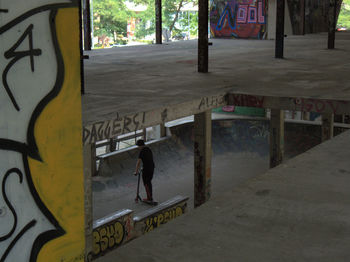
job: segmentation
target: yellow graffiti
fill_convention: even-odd
[[[120,245],[123,242],[125,234],[125,230],[123,224],[118,221],[113,224],[106,225],[93,231],[93,251],[94,255],[97,255],[101,253],[106,251],[107,249],[111,249],[115,247]]]
[[[48,242],[41,250],[38,257],[38,262],[57,261],[63,262],[84,261],[84,248],[85,244],[84,227],[84,204],[82,144],[82,138],[80,80],[79,17],[78,8],[59,9],[56,19],[57,35],[65,66],[64,82],[60,94],[48,104],[36,123],[35,130],[35,136],[43,162],[29,159],[30,167],[36,189],[44,203],[57,220],[66,233],[61,237]]]
[[[183,210],[181,206],[178,206],[166,211],[158,214],[156,216],[148,218],[145,222],[146,225],[144,233],[145,232],[146,233],[151,231],[155,228],[161,226],[159,225],[164,224],[177,217],[182,215],[183,214]]]

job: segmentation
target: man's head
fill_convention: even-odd
[[[140,139],[141,140],[137,140],[136,145],[140,147],[145,146],[144,140]]]

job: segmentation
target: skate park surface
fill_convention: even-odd
[[[209,39],[214,44],[210,48],[210,65],[208,74],[197,74],[197,41],[182,41],[162,45],[140,46],[121,48],[104,49],[86,52],[90,58],[84,61],[85,87],[85,94],[83,98],[83,126],[88,128],[95,123],[143,112],[152,112],[157,109],[168,109],[167,121],[171,120],[171,109],[180,104],[205,97],[210,97],[229,93],[281,97],[325,99],[350,101],[350,89],[348,80],[349,64],[349,47],[350,33],[337,33],[336,50],[327,50],[327,33],[299,36],[288,36],[285,40],[285,59],[276,60],[273,55],[275,42],[271,40],[260,41],[240,39]],[[146,116],[145,125],[152,120],[154,116]],[[185,112],[181,117],[193,114],[193,112]]]
[[[269,147],[268,143],[269,129],[269,124],[267,120],[232,119],[213,121],[212,130],[212,145],[213,149],[212,170],[212,196],[236,187],[247,180],[265,172],[269,169]],[[148,145],[153,151],[156,167],[153,182],[153,192],[155,200],[161,203],[177,195],[189,196],[188,208],[193,210],[194,181],[193,168],[193,141],[192,134],[193,122],[171,127],[172,136]],[[119,210],[127,208],[135,211],[136,214],[152,207],[143,203],[135,203],[137,180],[133,175],[138,154],[137,148],[116,154],[100,164],[99,174],[93,178],[93,212],[94,220],[101,218]],[[286,123],[285,158],[291,158],[313,147],[321,142],[321,130],[319,125],[306,125]],[[144,186],[140,184],[141,197],[145,197]],[[340,132],[337,128],[335,132]]]
[[[297,261],[348,261],[350,254],[348,246],[350,239],[350,193],[348,189],[350,184],[350,132],[347,131],[326,142],[319,145],[300,155],[286,161],[277,167],[247,180],[236,187],[226,188],[219,193],[212,196],[211,200],[205,204],[170,222],[166,225],[143,236],[96,260],[100,262],[131,261],[137,262],[176,261],[242,261],[246,262]]]

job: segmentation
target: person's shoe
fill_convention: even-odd
[[[154,200],[152,199],[144,198],[143,201],[148,202],[152,202]]]

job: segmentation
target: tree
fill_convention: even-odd
[[[107,36],[113,37],[116,42],[116,35],[127,36],[127,24],[130,18],[137,18],[136,38],[143,38],[148,35],[153,35],[155,32],[155,0],[94,0],[93,4],[94,8],[94,35],[104,38]],[[177,34],[182,33],[180,29],[185,27],[188,31],[188,17],[180,17],[183,6],[189,3],[194,3],[194,5],[198,5],[198,0],[162,0],[163,33],[168,31],[169,33],[163,35]],[[131,2],[137,5],[142,5],[147,6],[147,10],[138,13],[127,9],[126,2]],[[190,13],[190,19],[191,23],[190,28],[192,35],[196,33],[198,20],[195,13]],[[179,24],[181,28],[175,28]]]
[[[175,27],[179,19],[179,16],[184,5],[191,3],[194,3],[194,5],[198,5],[198,0],[162,0],[162,13],[163,29],[167,30],[170,34],[174,31],[182,31]],[[139,37],[143,37],[147,35],[155,33],[155,0],[129,0],[137,4],[142,4],[147,6],[147,10],[141,13],[137,16],[139,20],[136,36]],[[185,23],[180,22],[181,25]],[[166,35],[163,31],[163,35]]]
[[[125,5],[125,1],[117,0],[94,0],[93,4],[94,8],[94,35],[102,37],[102,36],[106,36],[111,37],[116,41],[116,36],[121,35],[126,36],[127,32],[127,24],[130,17],[134,16],[133,12],[128,10]]]
[[[338,27],[344,27],[348,29],[350,29],[350,0],[343,0],[341,9],[338,20]]]

